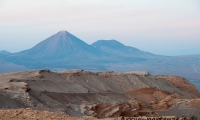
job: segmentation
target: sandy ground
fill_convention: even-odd
[[[68,115],[64,113],[60,112],[53,112],[43,111],[33,110],[29,108],[25,109],[18,109],[4,110],[0,110],[0,120],[97,120],[96,118],[87,116],[79,117],[71,117]],[[108,118],[104,119],[98,119],[98,120],[111,120],[115,120],[115,118]]]

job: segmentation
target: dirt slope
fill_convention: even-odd
[[[175,76],[156,76],[159,78],[163,78],[167,80],[168,82],[172,84],[176,87],[183,91],[190,93],[192,93],[197,96],[200,97],[200,95],[198,91],[194,85],[189,83],[186,79],[181,77]]]
[[[199,94],[194,86],[182,78],[173,76],[153,76],[146,72],[130,72],[126,73],[102,72],[92,72],[80,70],[73,70],[57,73],[46,70],[41,70],[37,71],[32,71],[2,74],[0,76],[0,108],[8,109],[30,108],[37,110],[43,110],[55,112],[64,112],[72,116],[76,116],[78,117],[87,115],[99,118],[115,117],[122,116],[156,116],[174,113],[171,111],[178,111],[178,107],[173,107],[186,102],[181,100],[191,100],[199,98]],[[181,116],[187,109],[174,115]],[[195,114],[189,110],[188,115],[190,116]],[[196,106],[192,104],[188,104],[188,106],[196,108]],[[184,87],[182,87],[182,83],[184,83]],[[177,79],[177,82],[172,81]]]

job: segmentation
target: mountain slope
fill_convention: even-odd
[[[139,50],[139,49],[132,47],[123,45],[123,44],[115,40],[99,40],[97,41],[92,44],[91,45],[96,48],[98,48],[98,49],[107,53],[119,56],[128,56],[132,57],[137,56],[137,57],[146,56],[153,56],[153,54]]]
[[[104,55],[106,54],[97,49],[87,44],[78,38],[66,31],[61,31],[59,32],[39,43],[37,45],[30,49],[11,55],[14,56],[22,56],[31,58],[36,59],[43,59],[41,60],[49,59],[53,60],[54,59],[73,58],[78,58],[93,57],[99,55]]]
[[[153,76],[146,72],[132,72],[126,73],[104,72],[92,72],[80,70],[74,70],[59,72],[58,73],[47,70],[35,70],[37,71],[16,72],[14,73],[0,74],[0,91],[1,109],[31,108],[35,110],[56,111],[56,112],[65,111],[68,115],[75,116],[93,116],[99,118],[115,117],[124,116],[131,117],[159,115],[175,116],[179,117],[184,114],[188,117],[194,116],[199,117],[199,106],[200,108],[199,99],[200,95],[192,84],[188,83],[186,79],[174,76]]]
[[[3,50],[1,51],[0,52],[0,57],[3,57],[7,55],[12,54],[7,51]]]
[[[2,54],[6,55],[10,54],[10,52],[3,50],[1,52],[0,50],[0,54]]]
[[[23,71],[27,70],[27,68],[23,66],[18,65],[13,63],[2,61],[0,59],[0,73],[14,72]]]
[[[0,61],[3,61],[7,63],[14,63],[15,65],[24,66],[28,69],[48,69],[57,71],[61,70],[70,69],[81,69],[95,71],[109,70],[113,71],[122,72],[137,70],[142,71],[147,71],[155,75],[159,74],[168,75],[176,75],[184,77],[190,80],[195,82],[200,80],[200,65],[199,58],[200,60],[200,55],[180,56],[175,57],[154,55],[150,53],[142,51],[136,48],[123,45],[115,40],[101,40],[96,42],[91,45],[87,44],[78,38],[68,32],[64,31],[61,31],[56,34],[50,37],[38,44],[32,48],[18,53],[10,54],[0,57]],[[13,71],[12,67],[10,70],[5,71],[9,72]],[[4,63],[4,67],[2,70],[6,67]]]

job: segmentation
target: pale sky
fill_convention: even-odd
[[[0,0],[0,50],[6,50],[10,52],[18,52],[32,47],[43,40],[56,33],[62,30],[66,30],[79,38],[89,44],[101,39],[114,39],[126,45],[135,47],[155,54],[164,55],[177,55],[200,54],[200,0]]]

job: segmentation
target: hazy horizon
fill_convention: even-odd
[[[191,1],[187,0],[167,0],[169,1],[161,0],[154,0],[150,1],[146,0],[142,0],[138,1],[134,0],[126,0],[122,1],[118,0],[112,0],[108,1],[102,0],[101,1],[87,0],[83,1],[79,0],[60,0],[56,1],[50,0],[45,0],[41,1],[37,0],[29,0],[31,1],[20,0],[16,1],[12,0],[0,0],[0,50],[5,50],[13,53],[28,49],[32,47],[43,40],[60,31],[65,30],[71,33],[85,42],[91,44],[97,40],[106,39],[104,40],[114,39],[124,44],[125,45],[135,47],[141,50],[150,52],[154,54],[163,55],[185,55],[200,54],[200,6],[200,0],[195,0]]]

